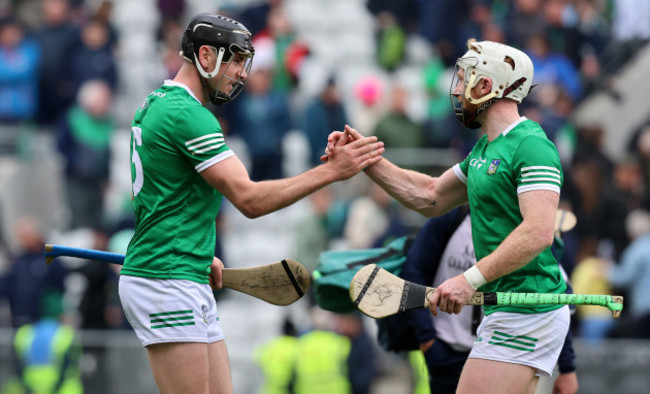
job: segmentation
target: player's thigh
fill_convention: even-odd
[[[524,365],[491,360],[479,359],[468,359],[463,369],[457,391],[458,394],[473,394],[477,393],[488,394],[533,394],[538,379],[535,375],[537,370],[532,367]]]
[[[174,393],[205,394],[209,393],[209,380],[210,374],[209,367],[208,344],[195,342],[183,342],[181,343],[167,343],[153,344],[146,347],[152,372],[158,388],[161,394]]]
[[[219,341],[208,344],[209,374],[209,385],[211,394],[228,394],[233,392],[232,382],[230,372],[229,359],[224,339]]]

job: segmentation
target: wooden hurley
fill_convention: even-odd
[[[382,318],[409,310],[429,306],[428,295],[436,289],[406,281],[371,263],[359,270],[352,279],[350,286],[350,295],[351,299],[361,312],[373,318]],[[606,307],[611,310],[615,319],[619,317],[623,307],[623,296],[569,294],[533,293],[476,292],[467,305],[501,305],[524,306],[549,305],[598,305]]]
[[[275,305],[285,306],[291,304],[301,298],[308,290],[310,286],[310,275],[306,268],[294,259],[286,259],[265,265],[249,268],[224,268],[222,272],[222,283],[223,287],[238,291],[260,299]],[[45,244],[45,255],[46,263],[51,263],[54,258],[61,256],[75,257],[123,265],[125,255],[89,249],[75,248],[58,245]]]

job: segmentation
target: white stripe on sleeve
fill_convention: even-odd
[[[195,166],[196,171],[200,173],[211,166],[228,158],[235,155],[231,149],[226,151],[222,152],[215,156],[207,160],[202,162]]]
[[[467,183],[467,177],[463,172],[460,167],[460,163],[459,165],[458,163],[453,166],[453,171],[455,174],[459,179],[462,182],[466,185]]]
[[[558,186],[546,184],[534,184],[532,185],[522,185],[517,188],[517,194],[519,194],[530,191],[541,190],[547,190],[555,192],[560,195],[560,189]]]
[[[525,171],[538,170],[542,170],[551,171],[555,172],[559,174],[560,172],[560,170],[554,167],[546,166],[531,166],[527,167],[523,167],[521,170],[522,174]]]
[[[185,142],[186,145],[189,146],[195,143],[206,139],[213,138],[223,138],[223,134],[221,133],[211,133],[213,134],[209,134],[201,136]]]
[[[546,181],[556,183],[560,185],[561,185],[561,183],[559,179],[551,178],[546,178],[536,177],[538,178],[534,178],[522,179],[521,182],[531,182]]]

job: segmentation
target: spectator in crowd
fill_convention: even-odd
[[[101,228],[103,223],[104,194],[109,173],[110,145],[114,127],[113,119],[110,115],[112,100],[112,94],[110,88],[103,80],[91,80],[84,83],[79,90],[78,94],[77,105],[70,109],[60,123],[57,130],[57,143],[58,149],[65,159],[66,190],[71,213],[70,228],[82,227]]]
[[[33,217],[26,216],[17,220],[13,227],[18,241],[18,250],[11,259],[9,270],[0,279],[0,296],[6,297],[9,302],[12,320],[12,326],[16,328],[26,324],[34,323],[42,318],[41,309],[41,302],[46,293],[51,292],[64,293],[64,281],[67,271],[56,258],[50,266],[44,263],[43,253],[44,235],[40,223]]]
[[[550,52],[560,54],[568,60],[574,68],[578,69],[581,67],[583,52],[587,53],[594,50],[585,42],[585,38],[578,29],[578,17],[575,7],[575,2],[573,4],[563,0],[546,0],[541,3],[541,12],[546,25],[545,29],[541,33],[548,41]],[[534,37],[541,34],[533,34]]]
[[[94,329],[99,330],[113,328],[113,321],[109,321],[108,317],[112,317],[113,312],[109,310],[111,294],[115,298],[117,289],[117,274],[112,264],[98,264],[93,261],[89,261],[80,267],[78,271],[82,274],[86,282],[79,307],[79,311],[81,316],[80,327],[83,329]],[[93,244],[91,249],[100,250],[107,250],[109,237],[104,231],[98,230],[92,230],[92,240]],[[96,352],[100,353],[106,350],[102,346],[92,345],[85,348],[90,352]]]
[[[459,27],[456,41],[454,45],[462,48],[467,37],[476,37],[477,39],[494,41],[499,42],[504,42],[504,40],[492,40],[483,36],[483,32],[492,24],[494,24],[490,6],[490,1],[482,0],[471,0],[467,1],[469,8],[467,15]]]
[[[38,68],[41,61],[40,50],[36,42],[26,37],[21,23],[11,15],[0,18],[0,124],[5,125],[34,120],[38,107]]]
[[[464,46],[457,47],[453,44],[457,42],[458,28],[466,16],[467,5],[465,1],[449,0],[442,0],[440,1],[417,1],[415,6],[419,15],[419,21],[418,30],[421,35],[428,39],[442,60],[445,67],[453,66],[457,58],[463,54]],[[380,4],[386,0],[377,0]],[[392,3],[395,6],[399,3]],[[405,10],[410,9],[405,6]]]
[[[63,302],[61,293],[49,291],[43,294],[40,300],[40,307],[43,315],[36,322],[22,325],[17,329],[14,340],[14,348],[16,372],[17,377],[9,381],[3,389],[3,393],[53,393],[80,394],[84,392],[78,363],[81,353],[77,343],[75,329],[63,320],[64,314]]]
[[[110,31],[108,26],[99,20],[91,19],[82,27],[80,44],[76,48],[72,60],[72,71],[75,94],[85,82],[92,80],[102,80],[113,92],[117,87],[118,78],[116,62],[110,40]]]
[[[508,44],[517,47],[524,48],[531,36],[543,33],[547,26],[543,16],[541,7],[544,2],[541,0],[513,0],[507,8],[505,16],[504,26]]]
[[[241,21],[246,26],[247,26],[253,37],[254,37],[267,28],[268,20],[268,16],[271,11],[283,5],[283,0],[263,0],[263,1],[251,3],[245,7],[238,14],[237,19]]]
[[[631,244],[626,248],[621,257],[620,263],[610,270],[607,277],[614,288],[627,291],[628,296],[626,300],[627,309],[631,315],[633,325],[628,335],[629,337],[646,339],[650,338],[650,303],[645,293],[650,286],[650,241],[650,213],[644,209],[632,210],[627,218],[626,223],[627,232],[632,240]]]
[[[174,23],[181,23],[181,17],[183,16],[186,9],[186,0],[157,0],[157,7],[160,13],[161,19],[161,27],[164,28],[167,23],[171,21]]]
[[[381,14],[385,12],[391,14],[392,16],[403,31],[410,32],[417,30],[422,18],[426,20],[418,10],[419,4],[420,2],[416,0],[406,0],[398,2],[390,0],[370,0],[366,2],[367,8],[377,20],[379,19]]]
[[[298,75],[295,70],[290,70],[289,59],[290,49],[296,44],[296,36],[291,23],[285,12],[283,7],[274,7],[269,12],[267,18],[267,29],[256,36],[258,40],[261,35],[272,41],[274,53],[273,84],[273,88],[288,94],[295,85],[297,81]]]
[[[426,145],[438,148],[454,148],[462,155],[468,153],[476,140],[474,133],[468,133],[458,124],[453,111],[449,106],[448,85],[446,70],[443,61],[438,56],[434,56],[423,66],[423,78],[428,100],[427,109],[427,117],[423,128],[426,139]]]
[[[293,386],[295,382],[295,368],[299,354],[298,341],[298,334],[296,328],[289,317],[285,317],[283,324],[282,331],[280,335],[262,344],[255,349],[254,359],[257,365],[259,366],[263,376],[263,382],[260,389],[260,394],[287,394],[294,393]]]
[[[288,394],[327,394],[336,393],[369,394],[371,386],[377,373],[372,342],[365,330],[360,315],[356,314],[348,315],[336,314],[314,307],[311,312],[315,317],[312,321],[312,329],[299,335],[292,323],[285,319],[281,335],[261,345],[256,351],[256,360],[262,371],[264,379],[261,393]]]
[[[538,35],[531,35],[526,44],[526,51],[532,60],[535,71],[535,78],[534,82],[537,84],[557,84],[575,100],[580,98],[582,89],[578,70],[564,54],[552,50],[544,32]]]
[[[252,161],[250,171],[251,179],[256,181],[283,178],[283,172],[282,166],[284,157],[283,142],[284,137],[292,129],[292,116],[287,95],[283,92],[273,88],[273,62],[265,65],[263,61],[254,66],[248,79],[246,90],[242,94],[239,100],[235,102],[231,128],[232,134],[242,137],[248,148]]]
[[[162,64],[163,68],[162,77],[165,79],[172,78],[178,71],[181,67],[184,59],[178,55],[178,48],[181,44],[181,40],[183,27],[180,23],[174,20],[169,20],[161,27],[160,36],[160,44],[162,56]]]
[[[46,127],[53,127],[65,113],[69,106],[73,104],[75,96],[75,89],[73,80],[72,67],[73,55],[79,43],[79,28],[71,21],[69,12],[70,6],[68,0],[42,0],[42,7],[44,19],[41,26],[35,31],[35,37],[39,44],[43,60],[40,64],[39,77],[39,90],[38,123]]]
[[[424,137],[421,125],[415,122],[408,113],[409,103],[409,94],[407,89],[403,86],[396,84],[392,89],[390,99],[390,106],[385,116],[378,122],[373,131],[373,135],[377,136],[379,140],[383,141],[387,149],[394,148],[419,148],[424,146]]]
[[[632,156],[638,158],[638,165],[641,175],[641,179],[636,186],[638,188],[642,188],[641,195],[641,202],[640,206],[647,209],[650,209],[650,190],[648,186],[650,183],[650,123],[646,122],[634,132],[628,146],[628,150]]]
[[[347,376],[350,383],[350,394],[370,394],[372,384],[377,374],[377,370],[375,350],[372,340],[366,331],[363,319],[361,314],[357,312],[349,314],[336,314],[334,318],[336,322],[335,331],[339,334],[349,339],[350,343],[350,352],[347,358]]]
[[[579,238],[579,244],[576,259],[580,261],[589,257],[597,256],[616,259],[616,246],[620,246],[626,237],[620,224],[623,223],[624,208],[608,204],[611,202],[607,189],[611,179],[611,172],[608,168],[608,162],[603,161],[599,156],[592,152],[581,151],[576,153],[568,172],[567,192],[566,196],[577,217],[576,231]],[[611,226],[618,223],[617,229]]]
[[[397,22],[393,14],[387,11],[382,11],[377,16],[378,28],[376,32],[376,49],[377,63],[382,67],[388,71],[394,71],[402,64],[405,59],[406,33],[403,29]]]
[[[555,141],[558,130],[566,121],[556,110],[556,103],[568,96],[559,85],[552,84],[543,84],[531,94],[531,100],[535,100],[535,104],[528,107],[524,112],[526,117],[539,123],[544,129],[549,139]]]
[[[374,129],[379,119],[385,112],[384,98],[385,82],[381,77],[371,74],[360,77],[354,84],[354,96],[351,102],[348,103],[347,107],[349,119],[356,127],[363,128],[370,131]],[[333,130],[339,130],[338,128]]]
[[[612,288],[606,274],[613,263],[609,260],[601,257],[594,256],[590,256],[579,261],[571,275],[571,282],[575,292],[579,294],[612,294]],[[582,305],[576,306],[578,319],[577,330],[577,336],[587,341],[592,344],[595,344],[607,337],[615,322],[612,318],[612,313],[605,308],[596,306]]]
[[[340,94],[334,77],[329,77],[325,85],[319,95],[312,99],[305,109],[303,124],[302,128],[306,136],[310,151],[310,161],[312,165],[316,165],[320,163],[320,157],[325,148],[327,141],[327,135],[333,130],[338,130],[343,128],[348,122],[345,108],[340,98]]]

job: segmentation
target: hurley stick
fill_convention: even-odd
[[[429,307],[428,295],[436,289],[406,281],[371,263],[359,270],[352,279],[350,286],[350,297],[362,313],[374,318],[382,318],[412,309]],[[501,305],[524,306],[547,305],[598,305],[606,307],[611,310],[615,319],[619,317],[623,307],[623,296],[570,294],[532,293],[476,292],[467,305]]]
[[[231,268],[224,268],[222,272],[222,281],[223,287],[238,291],[260,299],[275,305],[289,305],[301,298],[308,291],[310,284],[310,275],[306,268],[293,259],[284,259],[284,260],[256,267],[239,269]],[[58,245],[45,244],[45,255],[46,263],[50,264],[54,258],[61,256],[75,257],[123,265],[125,255],[89,249],[75,248]]]

